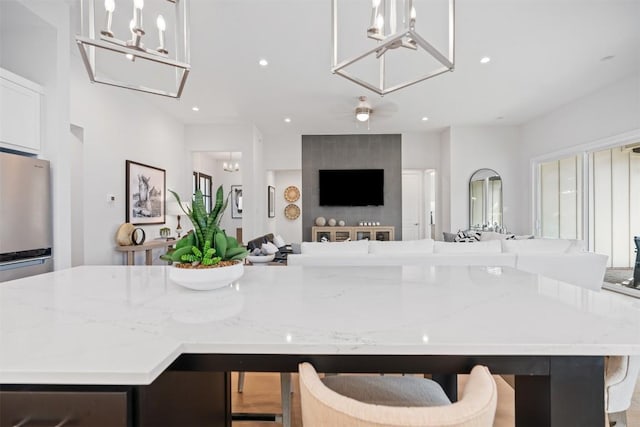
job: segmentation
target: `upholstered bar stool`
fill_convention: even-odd
[[[488,369],[483,366],[474,366],[459,402],[451,403],[440,386],[433,381],[411,376],[382,376],[342,375],[320,378],[311,364],[303,363],[299,365],[302,417],[304,427],[327,426],[358,427],[378,427],[382,425],[395,427],[414,426],[433,427],[437,426],[458,427],[491,427],[494,420],[497,402],[497,388],[495,382]]]
[[[626,411],[631,406],[631,402],[638,377],[640,374],[640,356],[636,355],[632,356],[610,356],[605,359],[605,409],[608,415],[610,425],[617,427],[627,427],[627,422]]]

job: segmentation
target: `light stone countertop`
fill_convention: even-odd
[[[505,267],[453,267],[412,265],[399,267],[248,267],[240,280],[227,288],[211,291],[189,291],[170,282],[167,266],[83,266],[0,284],[0,384],[149,384],[182,353],[295,354],[490,355],[611,355],[640,354],[640,301],[607,292],[595,292]]]

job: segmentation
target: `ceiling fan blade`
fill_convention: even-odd
[[[372,107],[374,111],[378,112],[389,113],[393,113],[398,112],[398,105],[395,103],[388,101],[379,103],[374,103]]]

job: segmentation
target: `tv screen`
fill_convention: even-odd
[[[371,205],[378,206],[384,205],[384,169],[363,169],[355,170],[319,170],[319,183],[320,193],[319,202],[321,206],[367,206]]]

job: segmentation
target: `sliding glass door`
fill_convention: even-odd
[[[553,160],[538,163],[537,198],[537,234],[544,238],[585,239],[588,243],[589,250],[608,255],[610,267],[628,268],[633,266],[635,258],[633,236],[640,236],[640,143],[585,152]]]
[[[623,146],[589,153],[588,159],[590,174],[589,209],[589,218],[590,249],[596,252],[609,255],[609,267],[632,267],[635,259],[633,236],[640,236],[640,154]]]
[[[540,201],[539,215],[540,223],[540,236],[546,238],[583,239],[583,180],[582,155],[577,155],[549,162],[541,163],[539,175]]]

